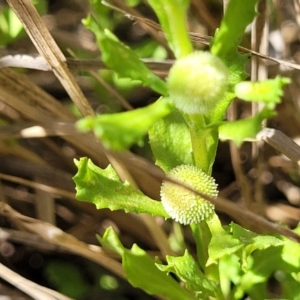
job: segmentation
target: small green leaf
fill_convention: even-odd
[[[193,165],[193,161],[191,139],[188,127],[186,123],[180,113],[175,109],[171,114],[155,123],[149,130],[149,138],[152,151],[156,159],[156,164],[160,167],[167,173],[172,169],[179,165]]]
[[[260,235],[253,232],[242,227],[237,224],[231,222],[230,226],[232,233],[233,236],[240,239],[245,245],[245,249],[248,255],[250,255],[253,251],[258,250],[266,249],[271,246],[275,247],[280,246],[284,244],[284,241],[274,236],[268,235]]]
[[[1,12],[0,17],[1,37],[1,45],[4,45],[13,41],[23,34],[25,33],[22,24],[16,15],[12,10],[12,9],[8,7],[4,7]]]
[[[112,114],[105,114],[94,117],[90,116],[80,120],[75,124],[80,131],[88,131],[93,130],[95,134],[103,143],[105,147],[118,151],[122,151],[128,149],[132,144],[137,143],[142,146],[143,141],[143,137],[155,122],[156,122],[170,113],[173,109],[173,107],[167,99],[161,99],[146,107],[125,112]]]
[[[211,48],[212,53],[218,56],[223,58],[227,56],[231,52],[236,51],[247,25],[251,23],[256,14],[255,7],[258,0],[249,0],[245,1],[235,0],[231,0],[228,5],[220,27],[217,31],[213,40]]]
[[[76,185],[76,198],[79,200],[94,203],[98,209],[107,208],[111,210],[125,210],[125,212],[146,213],[157,216],[169,217],[163,208],[160,202],[151,199],[138,190],[134,189],[128,182],[122,183],[119,178],[114,169],[110,166],[103,170],[92,163],[92,161],[86,158],[81,158],[79,161],[75,160],[75,163],[78,168],[78,172],[73,178]]]
[[[224,141],[225,140],[233,140],[237,146],[240,146],[243,141],[247,139],[251,139],[255,138],[257,133],[262,129],[262,121],[265,119],[275,115],[274,111],[268,108],[266,108],[253,117],[248,118],[236,121],[229,122],[225,122],[219,126],[219,138]]]
[[[229,295],[232,291],[232,284],[236,285],[234,286],[239,286],[240,281],[243,274],[240,263],[240,258],[239,256],[235,254],[230,254],[232,255],[225,256],[220,259],[218,267],[219,268],[220,280],[220,286],[223,293],[225,299],[231,299]],[[244,293],[242,292],[240,297],[237,296],[233,299],[241,299]]]
[[[242,266],[245,270],[247,266],[247,260],[249,256],[250,255],[256,250],[261,250],[266,249],[270,247],[276,247],[284,245],[284,241],[274,236],[268,235],[259,235],[240,226],[236,224],[232,223],[231,223],[230,227],[232,232],[232,236],[240,240],[244,245],[242,261]]]
[[[131,251],[128,250],[124,252],[123,259],[123,266],[127,277],[129,281],[133,286],[141,288],[148,293],[162,296],[168,299],[177,300],[190,300],[195,298],[169,275],[162,273],[156,266],[157,261],[156,261],[151,257],[143,250],[136,245],[133,245]]]
[[[233,87],[239,82],[246,79],[248,75],[245,71],[245,67],[250,55],[248,54],[240,54],[238,51],[238,46],[245,31],[246,27],[254,18],[256,14],[255,7],[258,0],[241,1],[239,0],[231,0],[228,5],[226,12],[222,20],[220,28],[217,30],[211,44],[211,53],[212,53],[220,57],[227,66],[229,71],[229,86],[233,91]],[[210,118],[212,121],[219,122],[222,120],[227,109],[233,98],[233,96],[229,92],[220,103]]]
[[[209,251],[209,258],[207,264],[208,265],[215,263],[220,259],[225,256],[230,255],[237,252],[238,251],[243,247],[243,245],[240,241],[224,231],[213,235],[210,243],[208,253]]]
[[[300,263],[300,245],[283,237],[278,242],[274,240],[270,240],[271,236],[265,236],[266,239],[257,244],[257,239],[253,245],[259,246],[260,250],[252,252],[250,263],[247,267],[247,271],[241,279],[240,288],[247,292],[253,299],[259,298],[263,295],[267,295],[268,286],[267,282],[270,276],[274,276],[278,282],[278,286],[281,286],[283,295],[289,299],[298,299],[300,292],[300,279],[299,275]],[[246,242],[251,240],[250,236],[246,233],[245,235],[239,230],[235,232],[238,235],[247,236],[245,239]]]
[[[203,299],[201,300],[210,299],[209,296],[220,299],[220,292],[219,288],[215,282],[206,278],[205,276],[199,268],[193,257],[186,250],[184,255],[180,257],[166,256],[168,265],[156,264],[158,268],[162,271],[167,273],[171,272],[175,274],[186,284],[186,288],[191,291],[195,293],[197,299]]]
[[[209,257],[206,265],[209,266],[213,264],[216,264],[219,259],[228,255],[235,253],[243,247],[243,244],[237,239],[227,232],[223,228],[219,218],[216,213],[212,217],[212,218],[206,221],[212,236],[211,235],[211,240],[209,244],[208,251]]]
[[[297,269],[300,270],[300,247],[299,243],[297,243],[288,239],[285,239],[285,243],[283,249],[282,255],[282,259],[297,270]],[[299,231],[300,227],[298,225],[298,234],[300,233]],[[300,281],[300,277],[298,277],[299,282]]]
[[[283,78],[278,75],[275,79],[271,79],[258,82],[251,82],[247,81],[238,83],[235,87],[235,92],[237,97],[247,101],[261,102],[270,103],[279,103],[283,94],[283,86],[291,82],[289,78]]]
[[[250,59],[250,54],[239,54],[237,50],[234,51],[232,51],[232,53],[227,54],[226,57],[222,57],[222,58],[224,62],[227,66],[229,71],[229,76],[228,81],[232,91],[233,87],[239,82],[246,79],[249,75],[245,70],[246,66]]]
[[[179,300],[191,300],[195,299],[192,295],[170,276],[160,271],[155,264],[160,262],[154,259],[143,250],[136,245],[133,245],[132,249],[129,250],[123,247],[115,232],[110,228],[105,232],[104,236],[100,240],[101,244],[107,249],[114,250],[120,254],[122,258],[122,263],[126,277],[130,283],[134,286],[142,289],[149,294],[161,296],[166,299]]]
[[[190,41],[186,27],[186,13],[189,6],[190,1],[188,0],[148,0],[149,3],[155,11],[157,15],[168,42],[175,54],[176,58],[180,58],[185,56],[192,52],[192,45]]]
[[[252,292],[256,293],[257,286],[253,291],[252,287],[259,283],[263,283],[265,284],[268,279],[274,272],[274,271],[282,269],[286,269],[287,266],[285,262],[283,262],[281,258],[282,246],[277,247],[271,247],[261,251],[254,252],[252,259],[252,266],[244,274],[241,279],[240,288],[246,292]],[[261,289],[261,294],[265,289]],[[262,298],[265,299],[265,297]]]
[[[140,80],[145,85],[150,87],[157,92],[165,96],[167,95],[167,90],[166,83],[157,76],[150,70],[146,66],[133,51],[118,40],[109,30],[105,30],[101,29],[96,21],[92,16],[88,16],[83,22],[86,28],[90,30],[96,35],[97,41],[102,53],[102,60],[109,68],[113,70],[121,77],[131,78],[133,80]]]
[[[117,234],[112,227],[108,227],[105,231],[102,238],[100,235],[97,235],[97,238],[99,242],[102,246],[103,248],[108,249],[117,253],[121,256],[122,256],[125,250],[125,248],[122,244]]]

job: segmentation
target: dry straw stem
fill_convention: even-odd
[[[34,299],[39,300],[41,299],[46,300],[72,300],[72,299],[50,289],[37,284],[21,276],[0,263],[0,277],[26,294]]]
[[[47,242],[57,246],[61,249],[80,256],[89,259],[102,266],[109,270],[120,277],[125,278],[121,263],[118,262],[104,253],[101,248],[101,247],[93,245],[89,245],[80,241],[73,236],[64,232],[60,229],[48,223],[37,220],[23,215],[19,213],[13,209],[8,205],[4,203],[0,203],[0,214],[10,219],[18,228],[29,232],[34,233],[41,237]]]
[[[25,0],[21,1],[15,0],[7,0],[8,3],[14,11],[22,23],[27,33],[41,55],[44,57],[56,76],[80,111],[85,116],[90,115],[94,115],[94,112],[78,85],[74,77],[67,67],[66,59],[46,27],[37,11],[30,0]]]

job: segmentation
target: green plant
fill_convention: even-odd
[[[3,6],[2,8],[0,5],[0,26],[1,30],[0,35],[0,45],[3,46],[11,43],[15,41],[19,38],[25,35],[25,32],[23,27],[20,21],[13,11],[7,6]],[[46,11],[47,7],[47,2],[44,0],[35,0],[33,2],[37,9],[40,13],[44,13]]]
[[[238,45],[246,27],[254,19],[257,0],[242,1],[231,0],[221,24],[210,45],[210,53],[194,51],[185,27],[185,15],[190,1],[184,0],[150,0],[150,4],[156,12],[169,44],[177,59],[166,82],[156,76],[143,64],[132,50],[123,44],[109,31],[101,27],[93,17],[89,16],[84,23],[96,36],[105,64],[120,76],[140,81],[162,95],[157,101],[146,107],[127,112],[84,118],[76,124],[81,131],[93,130],[106,147],[118,151],[126,150],[135,143],[142,144],[144,135],[148,132],[150,144],[158,166],[173,178],[205,195],[216,197],[217,193],[211,174],[219,138],[223,140],[232,139],[238,146],[246,139],[255,137],[262,126],[262,121],[274,115],[276,105],[280,100],[283,86],[290,81],[286,78],[277,78],[256,83],[243,82],[248,76],[244,70],[249,56],[238,52]],[[153,200],[131,186],[128,182],[122,183],[111,165],[104,170],[97,167],[86,157],[76,162],[78,173],[74,176],[77,192],[77,199],[94,203],[98,208],[121,209],[127,212],[144,213],[173,219],[185,224],[190,224],[197,247],[196,259],[185,248],[183,256],[166,256],[166,265],[151,257],[135,244],[129,251],[122,244],[111,227],[99,240],[103,247],[113,250],[121,256],[126,277],[132,285],[143,289],[150,294],[162,296],[168,299],[242,299],[246,294],[255,299],[267,298],[267,281],[272,276],[287,279],[278,281],[288,299],[299,299],[300,269],[300,246],[279,236],[259,235],[249,231],[233,223],[228,226],[222,226],[218,217],[212,209],[212,204],[182,187],[169,182],[162,183],[162,202]],[[229,105],[236,95],[247,101],[258,101],[264,105],[263,109],[253,117],[232,122],[223,120]],[[198,176],[204,178],[204,183],[188,181]],[[101,4],[94,0],[92,4],[96,12]],[[170,273],[175,274],[184,287],[171,277]],[[207,190],[206,185],[212,186],[212,191]],[[170,203],[176,207],[169,210]]]

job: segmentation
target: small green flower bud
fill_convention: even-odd
[[[206,114],[212,111],[220,100],[221,101],[227,88],[228,82],[228,70],[224,63],[217,57],[208,52],[196,51],[176,61],[172,68],[170,70],[167,80],[170,97],[173,100],[175,107],[187,114]]]
[[[164,181],[161,187],[161,199],[163,207],[170,216],[178,222],[182,224],[187,224],[198,223],[211,217],[214,211],[214,205],[210,202],[186,189],[170,182]],[[181,165],[171,170],[171,171],[168,175],[172,178],[204,194],[214,198],[217,197],[218,192],[217,189],[217,185],[212,177],[208,175],[200,169],[195,166],[187,165]]]

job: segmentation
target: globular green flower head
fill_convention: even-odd
[[[170,70],[167,80],[170,97],[173,101],[176,107],[183,112],[189,114],[206,114],[212,111],[218,102],[222,100],[226,91],[228,83],[228,71],[226,66],[219,58],[208,52],[196,51],[189,55],[177,60]]]
[[[210,202],[186,189],[173,183],[165,181],[161,187],[161,198],[162,204],[167,213],[175,220],[180,223],[185,225],[187,224],[198,223],[211,217],[214,212],[214,205]],[[214,198],[218,196],[217,185],[213,178],[195,166],[187,165],[181,165],[171,170],[168,176],[198,191],[203,194]]]

